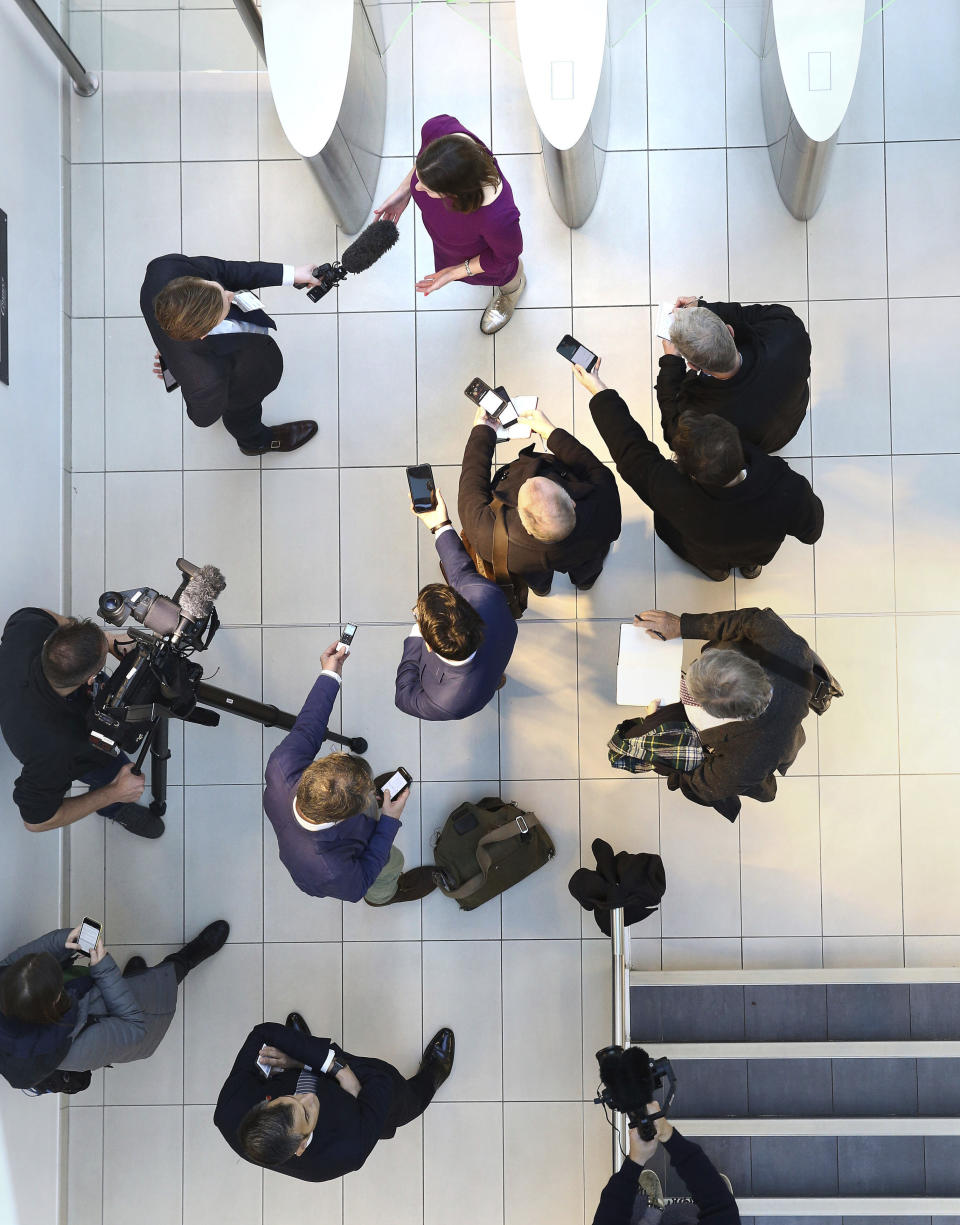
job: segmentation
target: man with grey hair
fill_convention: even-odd
[[[744,439],[769,453],[781,449],[799,430],[808,406],[811,343],[803,322],[785,305],[746,305],[719,302],[707,303],[692,295],[676,299],[669,340],[664,340],[656,389],[665,439],[670,443],[680,415],[687,410],[719,415],[734,424]]]
[[[690,773],[667,772],[669,790],[679,790],[691,801],[713,807],[732,822],[740,814],[740,795],[770,803],[777,793],[776,771],[784,775],[806,741],[802,723],[809,710],[810,691],[799,682],[797,671],[809,673],[817,659],[804,639],[790,629],[771,609],[748,608],[725,612],[679,615],[654,609],[638,615],[634,622],[659,639],[707,639],[706,645],[682,678],[680,697],[687,720],[697,729],[705,753],[703,763]]]
[[[587,591],[600,575],[610,544],[619,537],[621,526],[620,500],[614,473],[564,429],[555,427],[538,408],[520,417],[544,443],[549,453],[534,451],[534,443],[521,450],[517,458],[490,476],[496,441],[496,422],[479,409],[464,451],[457,506],[464,535],[481,558],[492,563],[497,506],[502,504],[507,536],[507,564],[510,574],[523,579],[536,595],[549,595],[554,571],[566,572],[579,591]]]

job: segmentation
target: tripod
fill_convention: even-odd
[[[170,712],[155,703],[147,706],[128,708],[127,721],[150,722],[150,727],[145,737],[132,771],[139,775],[148,752],[151,758],[151,802],[148,809],[155,815],[161,816],[166,812],[167,764],[170,757],[168,724]],[[294,727],[296,716],[270,705],[224,690],[201,681],[196,688],[197,699],[205,705],[196,707],[184,721],[209,726],[219,725],[217,710],[226,711],[267,727],[278,727],[289,731]],[[360,754],[367,752],[368,742],[362,737],[345,737],[329,731],[324,738]]]

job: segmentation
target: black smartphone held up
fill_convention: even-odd
[[[343,626],[338,644],[338,648],[349,648],[352,642],[358,627],[353,624],[348,623]]]
[[[497,420],[502,427],[507,428],[513,425],[519,420],[519,416],[515,407],[510,399],[506,390],[501,384],[493,391],[505,401],[496,416]]]
[[[510,403],[509,397],[491,388],[481,378],[474,378],[465,390],[465,395],[474,403],[483,409],[490,417],[499,419],[504,407]]]
[[[77,938],[77,943],[83,953],[89,956],[96,948],[100,941],[101,935],[101,924],[85,916],[82,921],[80,931]]]
[[[413,781],[410,773],[403,767],[398,767],[393,775],[385,781],[379,792],[379,798],[382,803],[385,792],[389,792],[390,798],[394,799],[407,790]]]
[[[567,333],[557,346],[557,352],[573,364],[581,365],[589,374],[598,362],[598,356],[584,346],[572,336]]]
[[[437,505],[436,488],[431,466],[427,464],[406,467],[406,473],[414,512],[422,513],[435,509]]]
[[[177,389],[180,385],[168,367],[161,353],[159,356],[159,364],[165,388],[168,393]]]

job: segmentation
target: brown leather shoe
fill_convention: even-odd
[[[433,892],[437,886],[434,877],[435,869],[431,866],[425,865],[402,873],[399,878],[397,891],[389,901],[382,903],[366,903],[370,905],[385,906],[405,902],[418,900]]]
[[[497,687],[498,690],[502,689],[506,683],[507,677],[505,672],[501,677]]]
[[[252,456],[274,452],[291,452],[303,446],[318,432],[318,424],[312,420],[301,420],[270,427],[272,441],[264,447],[252,449],[239,447],[243,455]]]

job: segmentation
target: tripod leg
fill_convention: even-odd
[[[160,716],[150,749],[151,761],[151,791],[152,799],[148,809],[155,815],[162,816],[166,812],[167,778],[167,764],[171,754],[168,747],[169,733],[168,718]]]

